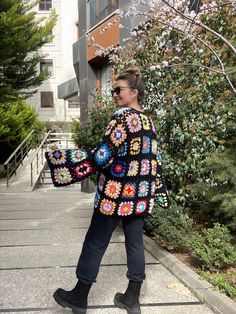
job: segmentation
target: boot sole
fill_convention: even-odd
[[[79,308],[73,305],[66,302],[60,298],[56,292],[54,292],[53,296],[55,301],[61,306],[65,308],[69,308],[71,309],[73,313],[78,314],[86,314],[86,309]]]
[[[128,306],[120,302],[116,299],[116,296],[114,299],[114,303],[117,307],[121,309],[125,309],[126,310],[128,314],[141,314],[141,309],[132,309]]]

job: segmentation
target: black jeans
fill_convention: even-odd
[[[143,216],[131,217],[121,217],[101,215],[95,211],[92,217],[91,223],[86,235],[82,250],[76,270],[76,275],[79,280],[86,284],[92,284],[96,279],[101,261],[103,256],[110,241],[113,232],[122,218],[122,224],[125,237],[125,243],[127,258],[127,265],[128,269],[127,274],[128,279],[138,282],[142,282],[145,278],[145,262],[143,242],[143,232],[144,218]]]

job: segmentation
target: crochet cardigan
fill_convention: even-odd
[[[158,144],[155,129],[152,120],[141,112],[131,108],[123,108],[117,110],[113,115],[111,120],[106,129],[99,145],[91,151],[85,151],[80,149],[68,150],[57,150],[46,152],[46,156],[51,172],[52,179],[55,186],[61,186],[71,184],[80,181],[89,176],[96,171],[98,172],[97,189],[95,197],[94,209],[105,215],[132,216],[143,215],[151,212],[154,204],[154,200],[163,207],[167,207],[169,204],[168,194],[166,189],[162,171],[160,155],[158,151]]]

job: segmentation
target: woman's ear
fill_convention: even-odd
[[[136,98],[138,97],[138,90],[137,89],[133,89],[132,91],[135,99]]]

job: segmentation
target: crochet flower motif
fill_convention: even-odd
[[[105,190],[105,194],[109,197],[115,199],[119,197],[122,185],[120,182],[117,182],[113,180],[109,180],[107,183]]]
[[[140,114],[141,120],[142,120],[143,128],[146,130],[150,130],[150,125],[148,117],[142,114]]]
[[[133,155],[139,154],[141,145],[141,138],[139,137],[135,137],[137,138],[133,138],[130,143],[130,154]]]
[[[138,114],[134,113],[132,114],[131,114],[126,117],[126,121],[130,132],[132,133],[140,131],[142,129],[142,125]]]
[[[156,176],[157,172],[157,161],[156,160],[152,160],[151,163],[151,175]]]
[[[85,151],[79,150],[70,150],[70,159],[72,163],[81,162],[79,161],[83,160],[87,158],[87,153]]]
[[[156,196],[156,202],[160,204],[160,205],[164,207],[168,207],[168,202],[167,197],[165,193],[157,193]]]
[[[156,184],[155,181],[152,181],[151,184],[151,196],[154,196],[156,188]]]
[[[101,173],[99,177],[98,184],[98,190],[101,191],[102,191],[106,180],[105,175]]]
[[[55,182],[57,182],[59,184],[66,184],[71,182],[72,181],[72,177],[70,173],[68,168],[64,167],[59,167],[61,168],[55,168],[54,170],[54,174],[53,172]]]
[[[144,213],[147,207],[147,201],[145,200],[140,200],[139,202],[138,200],[135,211],[136,214],[140,214]]]
[[[119,146],[127,137],[126,131],[125,130],[123,126],[121,125],[117,125],[117,126],[112,132],[110,136],[111,138],[112,143],[116,146]]]
[[[133,198],[135,197],[136,187],[136,183],[128,183],[126,184],[125,185],[123,191],[122,196],[128,198]]]
[[[127,153],[127,142],[124,142],[120,147],[117,153],[118,158],[119,157],[122,157],[126,155]]]
[[[139,197],[143,197],[147,196],[149,188],[149,186],[148,181],[141,181],[139,184],[139,188],[138,195]]]
[[[74,166],[73,169],[74,172],[77,177],[78,178],[82,180],[84,178],[89,174],[92,173],[93,169],[91,163],[89,161],[85,161],[83,162],[82,162],[78,165]]]
[[[150,151],[150,138],[146,137],[148,136],[143,136],[142,151],[142,153],[149,153]]]
[[[155,182],[157,190],[158,189],[160,189],[163,185],[161,178],[161,176],[162,175],[158,174],[156,176],[156,181]]]
[[[152,140],[152,152],[153,154],[157,154],[157,141],[156,140]]]
[[[135,161],[131,161],[129,165],[129,169],[127,175],[128,176],[136,176],[138,173],[139,164],[137,160],[133,160]]]
[[[108,125],[105,131],[105,134],[106,136],[110,134],[112,129],[115,125],[116,124],[116,120],[111,120]]]
[[[117,214],[121,216],[126,216],[132,214],[133,208],[133,202],[121,202],[119,206]]]
[[[114,213],[116,205],[116,203],[112,201],[108,200],[104,198],[101,202],[100,204],[100,208],[99,209],[102,214],[108,215],[112,215]]]
[[[141,169],[140,174],[143,175],[148,175],[150,170],[150,166],[149,161],[150,160],[144,159],[141,161]]]
[[[64,164],[66,161],[66,154],[65,150],[52,150],[54,151],[49,151],[48,154],[49,160],[50,160],[52,164],[56,165],[60,164]]]
[[[121,161],[116,161],[118,162],[113,163],[111,167],[111,171],[110,169],[112,175],[118,177],[124,177],[126,172],[127,164],[125,162]]]
[[[95,151],[94,158],[96,163],[100,166],[105,166],[109,160],[111,156],[111,151],[108,146],[107,144],[102,144],[96,152]]]

